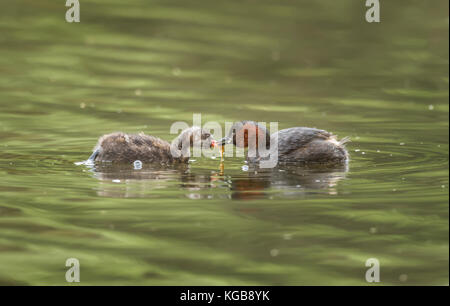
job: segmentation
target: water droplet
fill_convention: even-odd
[[[279,255],[279,250],[277,249],[274,249],[270,250],[270,255],[273,257],[275,257]]]
[[[133,165],[135,170],[139,170],[142,169],[143,163],[139,160],[135,160],[137,161],[134,161]]]
[[[291,240],[292,238],[292,234],[284,234],[283,237],[284,240]]]
[[[172,70],[172,74],[175,76],[179,76],[181,73],[181,69],[177,67]]]

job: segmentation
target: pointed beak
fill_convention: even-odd
[[[229,137],[225,137],[223,138],[218,141],[217,142],[219,146],[223,146],[227,144],[231,143],[232,139]]]

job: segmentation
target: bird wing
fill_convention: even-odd
[[[324,130],[317,129],[313,128],[303,127],[295,127],[291,128],[285,129],[274,134],[270,137],[274,140],[274,136],[278,136],[278,149],[279,155],[283,155],[295,150],[301,148],[309,143],[314,140],[319,139],[325,140],[333,136],[332,134]],[[272,145],[272,139],[271,142]]]

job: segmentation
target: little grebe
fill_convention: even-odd
[[[218,144],[223,146],[228,143],[232,143],[238,147],[256,150],[256,155],[254,158],[246,157],[251,162],[256,162],[260,160],[258,152],[258,145],[265,142],[267,149],[273,150],[277,147],[271,148],[269,143],[278,141],[278,162],[299,162],[310,163],[333,164],[347,163],[349,156],[344,144],[350,140],[347,137],[340,140],[334,135],[324,130],[305,127],[295,127],[281,130],[271,135],[268,132],[265,128],[253,121],[242,121],[234,124],[228,136],[218,141]],[[249,138],[253,140],[250,144],[250,146],[256,146],[256,148],[249,147]]]
[[[92,162],[98,161],[105,162],[132,162],[139,160],[143,162],[152,163],[169,164],[188,163],[190,155],[190,148],[194,146],[201,146],[205,148],[211,148],[215,146],[216,142],[208,131],[197,127],[191,127],[182,131],[172,144],[159,138],[141,133],[136,135],[118,132],[102,136],[99,140],[88,160]]]

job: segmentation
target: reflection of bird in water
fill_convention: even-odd
[[[214,182],[218,182],[218,178],[209,172],[203,173],[192,173],[188,164],[178,164],[168,168],[163,165],[147,164],[142,164],[142,168],[136,169],[132,165],[121,163],[117,164],[99,163],[91,166],[91,171],[94,177],[100,181],[100,185],[98,189],[98,195],[102,196],[119,197],[141,197],[150,196],[152,191],[156,190],[181,187],[185,192],[185,196],[192,199],[197,199],[209,197],[209,195],[199,191],[207,190],[215,187]]]
[[[91,166],[92,175],[99,180],[99,185],[97,189],[98,196],[113,197],[145,197],[150,195],[153,190],[168,188],[170,182],[179,180],[182,175],[188,168],[188,164],[181,164],[168,168],[161,165],[145,164],[138,170],[134,169],[133,165],[127,164],[116,164],[98,163]]]
[[[181,164],[175,165],[169,168],[161,165],[149,164],[143,164],[141,169],[135,169],[133,164],[129,164],[121,163],[117,164],[99,163],[92,166],[91,168],[95,178],[104,181],[130,181],[159,180],[164,181],[169,179],[178,178],[186,171],[189,169],[188,164]]]
[[[273,156],[277,156],[278,162],[285,163],[295,162],[325,164],[342,164],[347,162],[348,158],[348,154],[344,144],[350,140],[346,137],[338,141],[336,136],[326,131],[313,128],[301,127],[295,127],[281,130],[271,135],[268,132],[264,127],[252,121],[243,121],[234,123],[231,129],[228,136],[218,142],[221,146],[231,142],[236,146],[242,148],[248,148],[247,159],[251,162],[256,162],[264,160],[262,150],[267,150]],[[249,152],[253,152],[253,157]]]
[[[229,198],[240,200],[262,199],[280,196],[285,197],[303,197],[321,190],[329,194],[337,194],[336,185],[340,180],[344,179],[347,171],[347,166],[335,167],[303,167],[282,165],[272,169],[262,169],[250,164],[247,171],[221,176],[219,172],[192,170],[188,164],[182,164],[169,168],[160,165],[144,164],[140,170],[133,169],[133,165],[117,164],[102,164],[92,165],[93,176],[100,181],[97,191],[99,196],[118,197],[150,197],[155,190],[172,189],[176,192],[181,191],[184,196],[191,199],[218,198]]]
[[[301,197],[324,189],[329,195],[337,194],[336,184],[344,178],[348,169],[348,165],[343,165],[339,167],[305,167],[281,165],[274,168],[269,168],[263,169],[252,166],[247,170],[248,176],[232,180],[231,188],[233,199],[243,199],[247,200],[256,199],[268,198],[281,195],[284,197]],[[270,188],[272,191],[268,192]]]
[[[268,196],[265,191],[267,189],[270,187],[270,180],[260,175],[256,174],[249,174],[248,178],[237,178],[232,180],[231,187],[232,195],[232,199],[239,200],[247,200],[267,198]]]
[[[193,127],[183,130],[172,144],[159,138],[143,134],[132,135],[121,133],[114,133],[102,136],[99,140],[92,154],[88,160],[92,162],[132,162],[139,160],[143,162],[169,165],[167,164],[187,163],[189,159],[191,147],[196,146],[210,148],[215,146],[215,141],[209,132],[198,127]],[[172,154],[176,151],[176,155]]]

